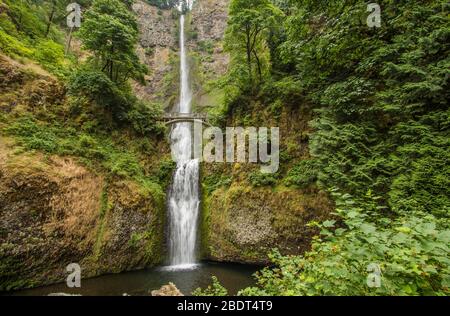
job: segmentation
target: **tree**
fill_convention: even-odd
[[[82,26],[78,34],[82,40],[85,48],[94,53],[94,55],[91,59],[96,67],[107,75],[111,81],[119,85],[126,83],[131,78],[136,80],[143,81],[143,77],[146,72],[145,66],[141,64],[135,52],[135,45],[137,44],[138,36],[137,23],[135,18],[124,3],[118,0],[95,0],[90,9],[86,12]]]
[[[33,0],[32,2],[37,5],[43,8],[45,12],[46,16],[46,23],[45,38],[49,37],[52,25],[56,23],[61,23],[67,15],[66,11],[67,1],[61,0],[53,0],[49,1],[39,0]]]
[[[258,77],[258,83],[262,82],[264,73],[268,63],[264,61],[264,54],[268,54],[266,46],[270,30],[276,26],[283,14],[281,11],[268,0],[233,0],[230,5],[230,17],[226,34],[226,49],[231,52],[234,65],[238,67],[244,62],[246,66],[245,76],[248,83],[253,90],[254,84],[254,77]]]

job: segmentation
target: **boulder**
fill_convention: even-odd
[[[169,285],[165,285],[163,286],[158,290],[151,291],[151,295],[154,296],[184,296],[182,292],[172,283],[167,284]]]

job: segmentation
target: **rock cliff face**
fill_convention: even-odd
[[[203,214],[202,229],[203,253],[206,258],[219,261],[264,264],[269,262],[268,254],[276,247],[283,255],[300,254],[309,249],[312,237],[317,234],[317,230],[306,225],[312,221],[320,221],[328,218],[334,206],[327,194],[312,185],[301,187],[290,186],[286,180],[288,171],[298,162],[309,158],[308,137],[310,130],[308,123],[311,119],[312,111],[284,108],[276,118],[269,107],[256,103],[251,106],[255,109],[246,118],[236,115],[228,120],[227,126],[245,126],[244,119],[252,122],[253,126],[278,126],[280,130],[280,168],[277,173],[265,176],[260,173],[259,165],[247,163],[237,164],[203,164],[202,176],[203,192]]]
[[[210,84],[226,73],[229,61],[229,56],[223,51],[223,39],[227,24],[229,0],[199,0],[195,4],[191,13],[189,27],[189,39],[188,46],[191,53],[192,76],[194,96],[193,104],[196,109],[201,111],[203,107],[217,107],[223,100],[223,94],[221,90]]]
[[[159,9],[150,5],[143,1],[137,1],[132,7],[138,18],[140,33],[139,46],[137,50],[142,62],[151,69],[144,86],[138,84],[134,85],[135,91],[143,99],[162,103],[166,109],[170,110],[176,106],[178,100],[179,82],[179,13],[176,9],[168,10]],[[194,97],[193,106],[216,106],[222,96],[219,91],[209,88],[207,83],[218,78],[225,73],[228,63],[228,57],[223,51],[223,37],[226,27],[228,17],[227,12],[230,0],[196,0],[192,12],[187,14],[186,23],[186,35],[189,57],[191,80]]]
[[[150,5],[143,1],[137,1],[133,6],[133,10],[137,16],[140,34],[139,43],[137,51],[141,61],[148,66],[150,71],[146,79],[145,85],[135,84],[134,87],[139,97],[146,100],[160,102],[167,107],[173,106],[175,100],[173,94],[177,86],[176,75],[178,71],[176,60],[176,52],[178,49],[178,14],[176,10],[162,10]]]
[[[300,254],[309,249],[312,236],[317,232],[306,225],[311,221],[326,219],[331,207],[326,195],[316,190],[308,192],[284,188],[278,191],[268,188],[255,188],[250,185],[233,183],[230,188],[216,190],[206,199],[204,211],[204,233],[203,240],[207,248],[203,249],[207,258],[218,261],[263,264],[269,263],[268,255],[274,248],[278,249],[284,254]]]
[[[80,264],[83,278],[153,266],[163,261],[165,207],[163,197],[136,182],[108,174],[100,169],[89,169],[72,157],[63,157],[25,150],[19,143],[5,132],[8,126],[12,125],[18,117],[30,116],[43,119],[64,117],[66,103],[65,90],[61,83],[36,65],[30,63],[25,66],[0,54],[0,291],[31,287],[64,281],[68,274],[65,269],[69,263]],[[161,158],[152,159],[148,157],[144,163],[153,164]],[[48,144],[53,146],[56,140],[48,136]]]
[[[63,281],[67,275],[66,266],[71,263],[77,263],[81,266],[83,278],[109,273],[118,272],[155,265],[162,260],[162,251],[164,211],[162,201],[155,201],[151,194],[142,190],[135,183],[124,181],[107,183],[102,175],[92,173],[69,158],[45,157],[41,154],[16,154],[12,140],[0,137],[0,290],[29,287]]]

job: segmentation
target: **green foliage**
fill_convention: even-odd
[[[270,54],[266,48],[269,32],[279,24],[282,13],[277,7],[273,6],[269,0],[232,0],[229,9],[230,16],[225,37],[225,48],[231,55],[231,67],[228,76],[228,82],[232,87],[237,88],[239,92],[250,91],[254,91],[256,85],[262,82],[267,75],[269,68],[269,64]]]
[[[449,159],[448,152],[442,151],[441,146],[448,146],[448,99],[449,33],[445,21],[447,17],[442,1],[432,1],[426,4],[419,1],[395,4],[386,1],[379,4],[384,8],[384,24],[379,30],[370,30],[365,23],[354,17],[364,16],[365,4],[324,4],[318,7],[310,3],[298,5],[301,10],[289,19],[288,40],[283,46],[285,61],[295,63],[299,78],[308,98],[318,106],[318,115],[312,125],[315,130],[310,142],[312,154],[318,160],[319,182],[326,187],[337,187],[357,197],[364,197],[369,189],[384,197],[379,203],[396,208],[404,207],[440,214],[448,208],[450,194],[446,180],[448,173],[445,162]],[[430,196],[437,196],[431,203]],[[315,22],[319,25],[310,27]]]
[[[259,287],[248,288],[238,293],[242,295],[391,295],[448,295],[450,282],[449,260],[448,256],[450,236],[449,221],[442,221],[429,214],[418,212],[401,214],[392,220],[380,215],[375,202],[364,209],[357,207],[357,203],[347,196],[337,196],[337,214],[344,222],[340,224],[330,220],[320,224],[313,224],[321,229],[321,237],[316,237],[312,245],[312,250],[301,256],[282,257],[277,251],[270,256],[276,268],[267,268],[257,274]],[[381,271],[381,287],[369,287],[367,281],[370,273],[367,268],[372,264],[378,265]]]
[[[105,73],[88,67],[83,67],[73,73],[69,80],[68,87],[68,91],[71,96],[80,99],[85,99],[89,102],[106,109],[111,112],[117,122],[128,123],[140,135],[162,135],[165,131],[165,126],[157,122],[162,112],[160,104],[148,104],[137,99],[132,93],[129,87],[125,86],[119,88]]]
[[[265,13],[259,6],[263,1],[255,1],[253,8],[246,8],[244,1],[232,1],[226,39],[226,48],[231,54],[231,67],[224,81],[228,115],[249,116],[251,103],[265,104],[276,118],[282,106],[299,106],[314,112],[309,146],[312,158],[298,163],[288,173],[283,183],[303,188],[315,183],[324,189],[334,188],[355,198],[336,196],[338,207],[336,220],[314,225],[321,229],[321,235],[315,239],[311,250],[303,256],[283,257],[275,252],[273,259],[277,267],[266,269],[259,274],[259,287],[246,289],[240,294],[257,295],[449,295],[449,262],[448,255],[450,191],[449,144],[449,51],[448,4],[445,0],[421,1],[379,1],[382,11],[382,27],[373,29],[367,26],[367,3],[363,1],[303,1],[271,0],[287,17],[285,23],[270,27],[252,23]],[[258,92],[252,94],[255,61],[246,62],[246,31],[256,25],[262,29],[255,50],[264,61],[263,81]],[[382,272],[382,288],[368,288],[367,283],[367,266],[378,263]],[[264,185],[265,179],[256,173],[249,176],[254,184]],[[278,14],[269,13],[275,21]]]
[[[86,68],[82,68],[71,74],[73,75],[69,78],[68,89],[69,94],[74,96],[87,98],[91,102],[93,101],[99,104],[104,104],[111,108],[114,106],[114,99],[118,98],[118,93],[117,88],[111,80],[102,72],[92,69]]]
[[[161,116],[163,112],[162,107],[158,104],[147,104],[141,101],[137,101],[134,106],[128,113],[128,120],[132,125],[135,131],[136,131],[141,135],[163,135],[166,129],[162,123],[157,123],[158,118]]]
[[[2,52],[15,58],[29,58],[41,64],[45,69],[59,77],[66,77],[69,71],[72,61],[65,58],[62,32],[48,21],[48,16],[50,8],[44,2],[36,1],[15,1],[3,0],[0,4],[1,8],[0,12],[0,48]],[[62,1],[55,1],[54,2],[61,5]]]
[[[194,296],[226,296],[228,295],[228,291],[221,285],[216,276],[212,276],[212,281],[213,281],[212,285],[209,285],[206,289],[202,290],[203,289],[198,288],[191,294]]]
[[[165,184],[164,187],[168,186],[168,185],[172,179],[173,174],[176,169],[176,163],[170,158],[161,161],[158,168],[156,176],[158,178],[159,182]]]
[[[312,160],[303,160],[301,161],[289,171],[287,176],[284,180],[284,183],[288,186],[297,186],[301,188],[304,188],[310,185],[315,183],[317,179],[317,166],[316,161],[311,159]]]
[[[84,21],[78,35],[82,40],[85,48],[94,53],[92,60],[95,68],[105,73],[109,79],[119,86],[123,84],[130,78],[143,81],[143,77],[146,72],[146,67],[140,63],[138,57],[135,52],[135,48],[138,38],[137,22],[134,16],[127,6],[122,2],[118,0],[94,0],[91,7],[84,15]]]
[[[200,50],[209,54],[213,54],[214,50],[214,42],[210,40],[203,40],[205,41],[200,41],[198,42],[198,46]]]
[[[255,187],[270,186],[272,186],[276,185],[278,175],[276,174],[266,173],[262,173],[259,171],[255,171],[249,175],[249,180],[251,184]]]
[[[21,35],[22,38],[36,39],[45,37],[46,29],[46,24],[45,22],[46,18],[45,9],[41,6],[30,1],[1,0],[4,4],[1,6],[5,8],[2,12],[2,18],[10,21],[9,26],[5,31],[9,31],[11,35]],[[2,22],[2,27],[4,26],[6,22]]]
[[[95,0],[84,16],[85,20],[78,34],[82,40],[85,48],[91,51],[93,55],[88,61],[71,76],[68,87],[69,93],[76,98],[83,98],[97,105],[102,106],[111,112],[116,122],[131,124],[135,131],[141,135],[162,134],[164,128],[156,123],[157,117],[162,113],[158,105],[144,104],[135,97],[128,82],[129,78],[143,82],[143,77],[147,70],[145,66],[141,64],[135,51],[138,38],[137,22],[131,10],[131,2],[123,3],[118,0]]]
[[[76,98],[85,99],[90,103],[104,108],[113,114],[113,118],[118,122],[126,122],[127,114],[133,107],[137,99],[132,95],[129,87],[125,86],[120,88],[103,72],[87,67],[83,67],[74,72],[69,79],[68,86],[68,94]]]
[[[60,77],[64,77],[68,75],[69,70],[67,66],[68,62],[66,61],[64,53],[64,49],[62,45],[58,44],[51,40],[43,40],[38,43],[35,49],[33,57],[36,60],[48,70],[53,73]]]
[[[289,15],[283,27],[269,28],[262,38],[270,50],[271,73],[266,77],[258,98],[269,107],[276,118],[281,106],[301,106],[314,109],[316,114],[311,124],[314,130],[310,139],[310,149],[317,172],[315,176],[304,174],[305,182],[300,179],[304,170],[297,166],[288,175],[287,184],[303,185],[316,180],[324,188],[336,187],[361,199],[370,190],[383,197],[379,204],[394,208],[419,209],[439,215],[446,215],[449,206],[448,166],[449,152],[443,149],[448,147],[449,134],[448,123],[448,103],[449,34],[447,24],[448,8],[443,1],[434,0],[426,4],[420,1],[394,4],[389,1],[379,3],[383,9],[383,26],[379,29],[371,29],[366,25],[367,7],[363,2],[342,3],[305,1],[300,2],[272,1]],[[245,61],[232,62],[227,79],[235,83],[226,88],[228,114],[246,115],[235,109],[245,109],[251,102],[244,88],[235,88],[246,76]],[[246,26],[245,9],[241,2],[235,0],[234,5],[241,10],[230,10],[231,17],[227,32],[229,40],[228,50],[238,58],[244,56],[245,45],[238,46],[238,40]]]
[[[205,193],[210,194],[221,187],[229,187],[232,181],[231,177],[222,174],[214,173],[214,174],[207,176],[202,179],[202,183],[204,187]]]
[[[0,30],[0,49],[5,53],[9,55],[16,56],[21,56],[28,57],[32,56],[33,52],[33,51],[18,40],[15,37],[8,34],[1,29]]]
[[[114,144],[108,136],[100,134],[90,134],[79,131],[73,127],[64,125],[56,121],[51,124],[47,124],[36,120],[30,116],[25,116],[15,121],[4,129],[6,133],[17,137],[21,146],[28,150],[39,150],[49,154],[57,154],[63,156],[71,156],[80,157],[82,161],[89,166],[102,168],[114,176],[135,180],[144,185],[148,186],[153,189],[153,184],[149,183],[145,170],[138,158],[138,154],[130,148],[125,147]],[[161,178],[161,182],[156,179],[158,183],[162,183],[166,180]]]

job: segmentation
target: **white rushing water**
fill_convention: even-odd
[[[192,142],[192,138],[191,123],[179,123],[174,128],[171,134],[171,144],[173,157],[177,162],[177,169],[173,179],[173,183],[170,191],[169,200],[169,240],[170,262],[171,266],[182,268],[189,268],[196,264],[196,255],[197,233],[200,201],[199,198],[199,160],[191,160]],[[181,14],[180,21],[180,81],[181,87],[179,109],[179,113],[190,113],[192,97],[189,81],[189,72],[186,52],[184,27],[185,17]]]

